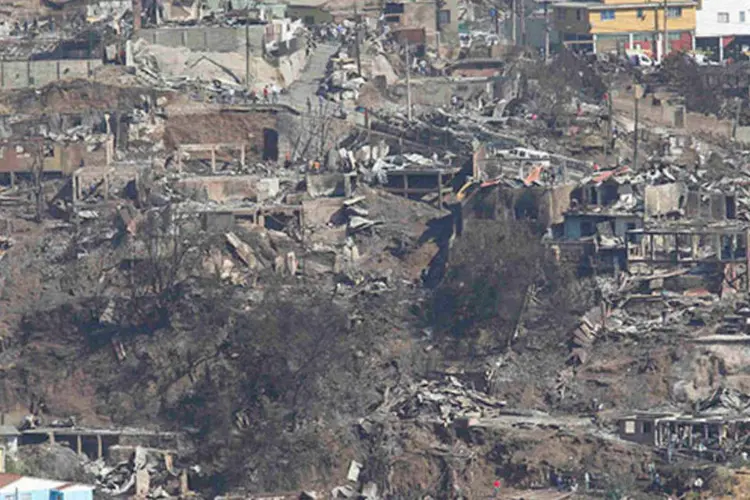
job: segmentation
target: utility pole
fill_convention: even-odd
[[[658,56],[659,54],[659,45],[658,41],[659,31],[658,3],[654,8],[654,28],[651,47],[652,53],[652,58],[656,63],[660,60]]]
[[[412,120],[412,98],[411,87],[410,66],[409,41],[407,36],[405,45],[406,53],[406,67],[407,89],[407,117],[409,122],[413,121]]]
[[[550,45],[550,35],[549,18],[549,14],[548,10],[549,0],[544,0],[544,14],[545,26],[544,49],[544,57],[545,63],[549,61]]]
[[[634,144],[633,167],[633,172],[637,171],[638,167],[638,155],[639,133],[639,100],[642,98],[643,90],[642,86],[639,84],[634,84]]]
[[[662,60],[666,59],[669,52],[669,33],[667,30],[667,19],[669,16],[669,7],[667,7],[667,0],[664,0],[664,51],[661,56]]]
[[[524,0],[522,0],[516,4],[519,10],[520,18],[519,22],[520,34],[520,42],[523,47],[526,43],[526,37],[525,14],[525,7]]]
[[[360,44],[360,17],[358,11],[357,3],[355,2],[354,6],[355,20],[355,41],[356,49],[355,47],[358,75],[362,75],[361,61]]]
[[[512,28],[512,32],[511,36],[513,45],[517,45],[516,24],[517,24],[516,11],[516,0],[511,0],[511,12]]]
[[[733,122],[732,130],[732,134],[731,136],[733,140],[736,138],[737,127],[738,127],[740,116],[742,105],[742,98],[736,98],[736,103],[735,114]]]
[[[613,133],[612,98],[612,86],[610,81],[608,81],[607,90],[608,119],[608,126],[607,141],[605,145],[605,156],[607,156],[611,153],[614,153],[614,142],[616,138]]]
[[[250,48],[249,25],[249,10],[246,15],[245,38],[245,69],[246,87],[249,92],[251,84],[250,79]]]

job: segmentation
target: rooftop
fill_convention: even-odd
[[[554,3],[554,7],[596,10],[626,9],[645,8],[662,8],[663,3],[640,3],[636,2],[625,4],[607,4],[599,2],[560,2],[558,3]],[[677,2],[669,2],[669,6],[686,7],[696,6],[697,2],[687,1],[679,1]]]

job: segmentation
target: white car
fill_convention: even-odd
[[[520,160],[542,160],[549,159],[549,153],[542,151],[519,147],[507,150],[501,150],[496,152],[496,156],[507,159]]]

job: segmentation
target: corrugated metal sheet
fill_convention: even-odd
[[[9,61],[28,60],[34,55],[46,53],[54,51],[59,43],[59,41],[50,41],[38,43],[34,43],[10,41],[11,42],[4,41],[0,43],[0,59]]]

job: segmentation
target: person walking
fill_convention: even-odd
[[[312,114],[312,103],[310,98],[309,95],[306,99],[306,102],[308,114]]]

